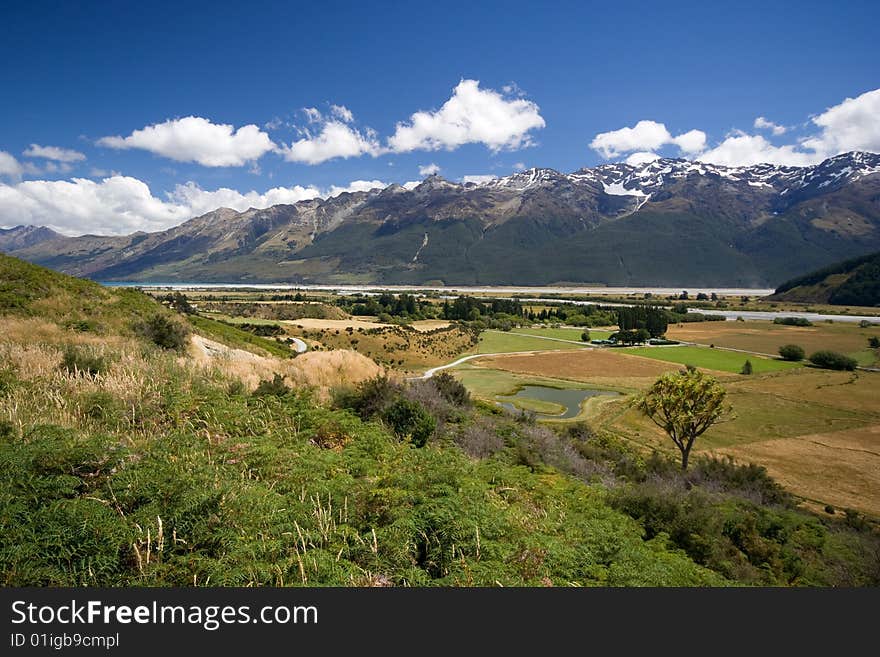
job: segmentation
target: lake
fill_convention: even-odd
[[[524,387],[514,395],[505,397],[509,399],[531,399],[558,404],[566,409],[560,414],[535,413],[536,417],[540,419],[569,419],[578,415],[582,403],[588,398],[598,396],[617,395],[621,394],[610,390],[586,389],[561,389],[543,386],[528,385]],[[512,402],[498,401],[500,405],[507,410],[515,413],[522,412]]]

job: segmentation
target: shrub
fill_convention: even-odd
[[[281,397],[291,392],[291,388],[284,383],[284,377],[276,372],[272,380],[261,380],[252,394],[257,397],[266,396],[276,396]]]
[[[465,386],[450,374],[445,372],[442,372],[431,377],[434,385],[443,397],[449,402],[458,406],[465,406],[469,405],[471,401],[470,394]]]
[[[804,359],[805,355],[804,349],[798,345],[792,344],[787,344],[779,348],[779,353],[782,358],[787,361],[800,361]]]
[[[387,376],[381,375],[361,382],[355,389],[340,390],[336,392],[334,402],[337,407],[350,409],[357,413],[364,420],[368,419],[383,412],[399,392],[399,387],[389,380]]]
[[[813,326],[812,322],[805,318],[799,317],[778,317],[774,319],[774,324],[780,325],[784,325],[804,327]]]
[[[436,420],[421,404],[404,398],[400,398],[395,401],[383,412],[382,416],[396,435],[401,439],[409,436],[413,445],[417,447],[424,446],[436,427]]]
[[[871,336],[868,340],[869,347],[873,349],[875,349],[880,348],[880,337],[875,336]]]
[[[156,314],[134,326],[135,333],[151,341],[158,346],[164,349],[179,351],[183,351],[186,346],[189,333],[189,328],[180,322],[171,319],[162,315]]]
[[[584,342],[589,342],[590,340],[590,333],[588,330],[584,330],[581,335],[580,339]]]
[[[809,359],[815,366],[826,369],[852,371],[856,369],[858,361],[843,354],[836,352],[825,350],[816,352],[811,355]]]
[[[60,368],[70,374],[94,376],[106,373],[109,369],[109,363],[108,359],[93,348],[89,347],[74,345],[67,345],[64,350],[63,356]]]
[[[830,515],[834,515],[835,514],[835,510],[834,506],[830,505],[825,505],[824,510],[824,511]]]
[[[739,374],[746,375],[751,375],[753,372],[753,367],[749,359],[747,359],[744,364]]]

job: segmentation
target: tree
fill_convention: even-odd
[[[854,371],[858,365],[856,360],[841,353],[824,350],[812,354],[809,359],[815,366],[826,369]]]
[[[590,334],[589,330],[584,330],[581,335],[581,341],[585,342],[589,342],[590,340]]]
[[[868,340],[869,346],[870,348],[875,349],[880,348],[880,339],[876,336],[871,336]]]
[[[805,355],[804,349],[798,345],[792,344],[788,344],[779,348],[779,354],[784,360],[791,361],[800,361],[804,359]]]
[[[402,439],[409,437],[413,446],[422,448],[436,428],[436,420],[420,403],[400,397],[384,411],[382,416],[397,436]]]
[[[675,373],[669,373],[662,376],[654,383],[648,391],[636,399],[635,406],[667,433],[681,453],[682,470],[687,470],[689,455],[696,439],[712,426],[723,418],[730,410],[724,403],[727,391],[713,377],[705,375],[698,370],[689,368]]]
[[[747,359],[744,364],[741,370],[740,374],[745,375],[751,375],[753,372],[753,367],[749,359]]]

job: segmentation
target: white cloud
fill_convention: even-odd
[[[115,235],[128,234],[137,230],[150,231],[162,230],[221,207],[228,207],[241,211],[251,208],[263,208],[278,204],[290,204],[309,199],[332,196],[348,191],[354,192],[386,187],[382,181],[355,180],[347,186],[333,186],[326,191],[313,186],[276,187],[261,193],[254,191],[242,193],[233,189],[204,190],[192,181],[178,186],[163,198],[154,195],[147,184],[133,177],[114,175],[97,181],[83,178],[74,178],[68,181],[33,180],[12,185],[0,184],[0,216],[4,225],[45,225],[65,234],[73,235],[85,233]]]
[[[314,165],[336,158],[348,158],[368,154],[376,156],[383,152],[375,132],[367,128],[362,131],[350,125],[354,120],[352,113],[345,106],[331,105],[331,117],[326,117],[314,108],[304,108],[309,123],[319,127],[319,132],[314,132],[308,128],[299,130],[303,137],[287,146],[283,144],[278,150],[287,161],[298,162]]]
[[[665,145],[672,144],[677,145],[683,154],[692,155],[700,152],[705,148],[706,140],[706,134],[699,130],[692,130],[673,137],[664,124],[649,120],[642,120],[632,127],[625,127],[618,130],[597,134],[590,144],[590,148],[597,151],[606,158],[611,158],[635,151],[654,151]]]
[[[344,122],[349,123],[354,122],[354,117],[352,112],[346,107],[342,105],[331,105],[331,114],[338,119]]]
[[[498,176],[488,174],[486,175],[466,175],[462,177],[462,183],[466,184],[473,183],[479,185],[495,180]]]
[[[293,204],[300,201],[313,199],[322,196],[321,192],[317,187],[309,186],[275,187],[261,194],[255,191],[243,193],[229,188],[221,188],[209,191],[201,189],[196,183],[190,182],[177,186],[169,195],[169,201],[175,204],[188,209],[189,217],[201,215],[221,207],[231,208],[238,211],[242,211],[252,208],[264,208],[279,204]]]
[[[546,126],[536,103],[520,98],[514,98],[490,89],[480,89],[479,81],[463,79],[454,89],[452,95],[438,111],[419,111],[411,115],[409,121],[397,123],[395,133],[387,140],[390,150],[396,152],[407,152],[415,150],[451,150],[468,143],[482,143],[494,152],[502,150],[512,150],[532,145],[530,131]]]
[[[684,155],[693,155],[702,152],[706,146],[706,135],[703,131],[697,130],[690,130],[671,139],[671,143],[676,144]]]
[[[824,158],[812,153],[806,153],[798,150],[796,145],[775,146],[760,135],[752,135],[739,132],[730,135],[716,147],[700,155],[696,159],[710,163],[733,167],[742,166],[749,166],[761,163],[792,166],[805,166],[819,162]]]
[[[334,197],[346,192],[350,193],[370,191],[374,189],[384,189],[389,184],[379,180],[373,180],[369,181],[363,180],[356,180],[343,187],[332,185],[327,195],[329,197]]]
[[[514,171],[521,171],[526,169],[526,166],[524,162],[515,162],[512,167]]]
[[[419,175],[424,176],[434,175],[439,173],[441,169],[436,163],[432,163],[427,165],[423,165],[419,167]]]
[[[0,176],[7,176],[15,179],[20,178],[24,170],[22,166],[14,156],[5,151],[0,151]]]
[[[821,133],[803,141],[802,146],[829,157],[843,152],[856,150],[880,152],[880,88],[865,93],[855,98],[847,98],[841,103],[812,118],[812,123],[821,128]]]
[[[24,224],[49,226],[58,231],[69,234],[93,233],[124,234],[139,230],[159,230],[176,224],[192,216],[188,208],[172,203],[165,202],[153,196],[145,183],[132,177],[116,176],[98,182],[77,177],[69,181],[53,181],[39,180],[22,182],[15,185],[0,185],[0,215],[8,225]]]
[[[665,145],[676,144],[684,155],[693,159],[733,167],[765,163],[790,166],[809,166],[845,152],[854,151],[880,152],[880,88],[843,101],[810,119],[814,132],[790,144],[776,145],[760,134],[749,134],[740,130],[733,130],[718,144],[707,150],[705,132],[694,130],[673,137],[662,123],[651,121],[639,121],[636,126],[596,135],[590,146],[607,158],[632,153],[626,161],[631,164],[638,164],[658,157],[653,151]],[[753,127],[760,130],[769,130],[776,137],[791,131],[788,127],[775,124],[760,115],[754,122]]]
[[[640,151],[630,154],[625,161],[628,165],[637,166],[654,161],[660,157],[657,153],[649,152]]]
[[[54,146],[43,146],[36,144],[31,144],[29,148],[21,154],[28,157],[42,158],[66,163],[83,161],[87,158],[84,154],[78,151]]]
[[[140,148],[177,161],[195,162],[207,167],[241,166],[276,148],[267,133],[261,131],[256,125],[250,124],[237,129],[227,124],[215,124],[202,117],[190,116],[182,118],[170,120],[134,131],[129,137],[111,136],[98,140],[98,144],[116,149]]]
[[[754,121],[753,126],[755,129],[770,130],[775,137],[783,134],[789,129],[785,126],[776,124],[762,116],[758,116]]]
[[[307,107],[302,110],[306,116],[308,123],[315,123],[320,121],[324,118],[322,114],[317,108],[311,107]]]

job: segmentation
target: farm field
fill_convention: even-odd
[[[546,351],[578,349],[577,345],[546,339],[535,334],[527,335],[521,335],[519,331],[514,332],[490,331],[481,332],[479,343],[470,353],[500,353],[526,351]],[[583,347],[587,347],[586,342]]]
[[[736,373],[740,372],[746,360],[750,361],[753,367],[753,372],[757,374],[802,367],[801,364],[744,353],[694,346],[674,346],[672,347],[637,347],[620,349],[622,353],[675,363],[714,370]]]
[[[801,368],[793,370],[747,377],[734,377],[723,382],[728,392],[727,400],[732,408],[732,417],[714,426],[697,440],[696,452],[728,454],[743,462],[753,462],[767,467],[771,475],[786,483],[792,491],[806,498],[837,506],[856,509],[880,517],[880,487],[873,485],[880,465],[880,406],[875,399],[880,377],[877,373],[844,373]],[[672,454],[675,450],[665,433],[637,411],[615,401],[602,416],[595,419],[595,424],[647,450],[659,450]]]
[[[868,348],[868,338],[875,336],[880,337],[880,327],[861,328],[856,324],[838,323],[834,324],[822,323],[807,327],[781,325],[766,321],[751,321],[747,322],[706,322],[670,325],[667,334],[670,339],[745,350],[774,355],[778,353],[778,347],[787,344],[797,344],[804,348],[807,355],[819,350],[828,349],[841,352],[857,359],[862,366],[870,366],[877,362],[877,352]]]
[[[581,336],[584,330],[589,330],[591,339],[607,339],[610,335],[612,331],[601,329],[586,329],[578,328],[561,327],[557,328],[519,328],[513,329],[513,333],[568,340],[579,342],[581,341]]]
[[[601,349],[595,348],[578,351],[558,351],[543,353],[488,357],[474,361],[474,364],[489,368],[536,376],[548,376],[578,382],[589,382],[615,380],[644,379],[649,383],[665,372],[679,370],[679,366],[651,359],[623,355],[620,350]],[[640,388],[642,382],[627,387]]]

